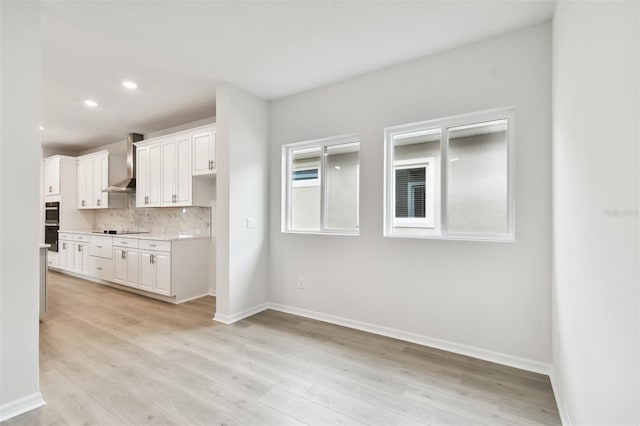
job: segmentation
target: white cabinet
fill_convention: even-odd
[[[172,207],[195,206],[209,206],[213,195],[213,182],[209,179],[194,178],[194,160],[199,170],[195,175],[213,175],[215,162],[215,137],[214,127],[210,125],[201,127],[135,143],[137,156],[136,193],[136,207]]]
[[[114,275],[113,280],[114,282],[132,287],[138,287],[139,273],[139,251],[135,249],[120,247],[114,247]]]
[[[161,171],[162,167],[161,160],[161,147],[160,143],[137,148],[136,155],[137,168],[136,175],[136,207],[161,207]]]
[[[139,254],[140,258],[140,273],[139,288],[143,290],[152,292],[168,296],[172,296],[171,285],[171,256],[169,252],[165,252],[144,250],[140,250]]]
[[[58,263],[58,267],[62,269],[73,270],[75,269],[75,262],[74,243],[69,240],[59,240]]]
[[[121,208],[125,206],[125,199],[123,194],[110,194],[104,191],[108,186],[110,182],[123,179],[126,176],[123,170],[125,166],[123,162],[118,162],[118,157],[114,157],[115,163],[112,160],[108,151],[105,150],[79,157],[78,156],[77,175],[77,209],[90,209]]]
[[[215,129],[207,129],[192,134],[192,150],[193,154],[192,167],[193,165],[192,174],[193,176],[204,175],[212,175],[216,173],[215,154]]]
[[[138,239],[115,237],[113,239],[113,254],[114,274],[113,281],[117,283],[137,288],[139,280],[139,262]]]
[[[60,172],[61,162],[59,156],[55,156],[44,159],[44,190],[45,196],[52,195],[60,195]]]
[[[89,274],[90,270],[89,244],[87,243],[74,242],[73,246],[74,254],[74,266],[73,270],[79,273],[85,274]]]
[[[188,206],[192,205],[192,201],[191,142],[191,138],[189,134],[180,134],[161,142],[162,168],[161,173],[162,196],[161,201],[162,206]]]

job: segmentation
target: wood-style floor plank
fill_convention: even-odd
[[[477,425],[559,425],[560,421],[548,377],[398,340],[273,311],[266,311],[230,326],[211,321],[215,311],[215,297],[205,297],[176,306],[57,273],[49,273],[49,310],[41,324],[40,346],[41,390],[48,405],[4,422],[1,426],[46,425],[252,425]]]

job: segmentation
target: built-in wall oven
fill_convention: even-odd
[[[45,202],[45,243],[50,245],[49,251],[58,252],[58,236],[60,213],[60,202]]]

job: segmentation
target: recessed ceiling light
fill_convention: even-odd
[[[88,99],[84,101],[84,104],[89,107],[97,107],[98,105],[96,101],[89,99]]]
[[[337,170],[340,170],[341,168],[341,166],[339,165],[337,165],[333,167]]]
[[[45,129],[45,127],[41,125],[39,126],[41,127],[39,127],[41,131],[44,131]]]
[[[125,88],[130,89],[137,89],[138,85],[134,82],[130,81],[123,81],[122,84]]]

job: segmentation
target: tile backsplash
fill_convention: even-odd
[[[127,209],[112,209],[96,210],[94,218],[94,226],[95,230],[113,229],[121,231],[126,230],[173,233],[178,232],[194,232],[211,235],[211,208],[205,207],[177,207],[155,208],[135,208],[135,195],[127,195]]]

